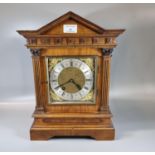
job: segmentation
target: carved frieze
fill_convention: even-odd
[[[51,47],[64,46],[73,46],[71,45],[78,46],[104,46],[102,47],[107,46],[114,46],[112,47],[116,46],[115,39],[116,38],[107,38],[99,36],[97,37],[90,37],[86,36],[80,37],[82,36],[78,37],[63,37],[59,36],[61,37],[40,37],[32,38],[28,38],[27,45],[27,46],[31,48],[32,47],[38,46],[37,47],[41,46],[45,47],[48,46],[46,47],[53,46]]]

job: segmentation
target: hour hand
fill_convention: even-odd
[[[81,90],[81,86],[78,84],[72,79],[71,78],[71,82],[80,90]]]

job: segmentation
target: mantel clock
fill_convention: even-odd
[[[115,131],[111,119],[112,115],[109,108],[109,94],[110,72],[110,67],[111,55],[114,47],[116,47],[116,37],[123,33],[125,29],[104,29],[72,12],[69,12],[37,30],[19,30],[18,33],[25,37],[28,40],[26,45],[30,50],[32,54],[36,99],[36,106],[33,114],[34,120],[33,124],[30,130],[30,134],[31,140],[46,140],[55,136],[89,136],[99,140],[110,140],[114,139]]]

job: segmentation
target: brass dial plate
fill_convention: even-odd
[[[85,83],[85,77],[81,70],[75,67],[70,67],[63,69],[63,70],[60,74],[58,78],[58,83],[59,85],[63,85],[63,84],[67,82],[65,81],[69,81],[66,85],[62,87],[66,92],[71,93],[76,93],[80,90],[81,90]]]

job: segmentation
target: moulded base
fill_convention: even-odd
[[[66,125],[66,126],[61,127],[45,128],[36,128],[32,126],[31,130],[30,131],[30,136],[31,140],[47,140],[53,137],[58,136],[88,136],[93,138],[97,140],[114,140],[115,134],[115,129],[113,127],[109,128],[76,128],[70,127]]]

